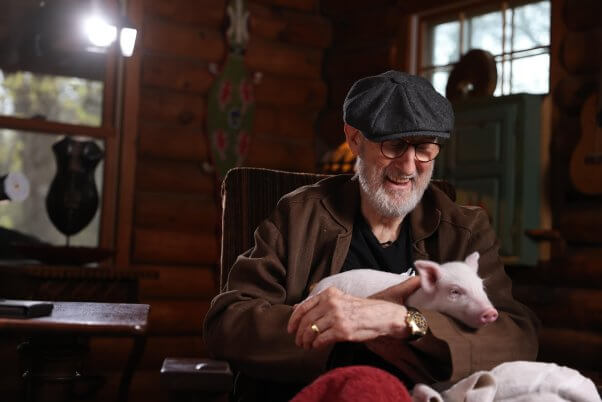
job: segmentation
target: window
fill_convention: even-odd
[[[0,203],[0,227],[17,231],[48,243],[56,245],[66,245],[66,237],[52,224],[46,209],[45,200],[57,169],[52,146],[64,136],[45,133],[34,133],[18,130],[0,129],[0,173],[5,174],[9,172],[23,172],[28,179],[30,186],[29,196],[21,202]],[[99,239],[100,211],[97,211],[92,221],[80,232],[74,235],[70,244],[76,246],[97,246]],[[104,163],[101,162],[95,170],[95,182],[100,197],[102,193]],[[101,149],[105,148],[102,140],[95,140]],[[91,140],[91,138],[79,138],[83,140]]]
[[[501,2],[482,7],[458,10],[441,14],[425,16],[421,18],[422,32],[422,55],[418,69],[419,74],[430,80],[440,93],[445,94],[445,88],[450,72],[463,54],[472,49],[478,48],[486,50],[493,54],[497,67],[498,81],[494,95],[498,96],[522,92],[533,93],[547,93],[549,89],[550,30],[551,12],[550,0],[534,2]]]
[[[107,246],[110,239],[99,230],[111,233],[112,213],[105,208],[114,198],[117,158],[117,130],[115,117],[117,57],[113,48],[103,53],[96,51],[92,52],[86,43],[79,40],[80,19],[96,5],[104,4],[108,7],[117,4],[116,0],[79,0],[75,2],[68,0],[41,1],[8,0],[0,23],[5,29],[0,32],[0,178],[10,172],[22,172],[30,183],[29,197],[21,202],[0,202],[0,229],[29,236],[49,244],[62,246],[68,243],[75,246]],[[98,193],[98,207],[93,217],[85,227],[67,239],[52,223],[46,206],[46,201],[58,168],[53,145],[66,137],[77,140],[78,144],[91,143],[103,154],[102,160],[92,167],[92,163],[84,166],[95,174],[91,178]],[[82,164],[71,163],[68,169],[80,173]],[[82,201],[65,197],[65,204]],[[78,156],[86,152],[76,147]],[[69,185],[73,188],[75,180],[70,178]]]
[[[28,71],[20,71],[5,73],[0,67],[0,115],[28,118],[71,124],[97,127],[101,126],[102,116],[103,84],[102,78],[94,80],[90,79],[43,74],[39,74]]]

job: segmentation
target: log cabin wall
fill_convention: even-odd
[[[205,356],[202,339],[202,320],[212,298],[217,292],[217,265],[219,258],[217,185],[212,171],[205,125],[208,90],[214,78],[209,65],[224,61],[228,49],[225,38],[226,20],[226,0],[139,0],[131,1],[140,26],[137,120],[126,132],[124,152],[127,167],[122,170],[123,187],[120,193],[124,221],[120,223],[118,265],[157,271],[160,276],[158,280],[144,280],[141,284],[141,302],[151,304],[150,333],[145,354],[132,383],[131,400],[167,400],[166,390],[160,389],[159,370],[165,356],[184,357]],[[331,23],[320,14],[318,0],[248,0],[250,39],[245,56],[246,67],[256,78],[255,92],[256,110],[249,153],[244,165],[298,171],[314,171],[316,167],[314,126],[318,115],[326,103],[327,86],[322,77],[322,67],[325,49],[331,44]],[[95,365],[107,369],[116,368],[129,345],[125,342],[95,340]]]
[[[391,68],[398,67],[399,45],[398,34],[404,31],[404,19],[398,0],[376,0],[368,3],[357,0],[321,0],[321,12],[332,21],[333,31],[333,43],[326,53],[324,68],[324,77],[329,86],[328,103],[318,122],[318,137],[317,146],[318,154],[322,155],[325,151],[333,149],[344,141],[342,107],[345,96],[354,81],[360,78],[381,73]]]

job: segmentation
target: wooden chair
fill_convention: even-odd
[[[267,218],[283,195],[299,187],[317,182],[328,176],[321,174],[297,173],[257,168],[243,168],[230,169],[223,182],[221,195],[223,208],[222,221],[220,272],[220,291],[224,290],[230,268],[238,256],[253,246],[253,236],[255,229],[263,219]],[[172,397],[177,401],[194,400],[226,400],[225,396],[231,389],[233,376],[228,363],[209,359],[193,358],[167,358],[163,363],[161,374],[162,380],[169,389]]]
[[[230,269],[237,257],[253,246],[253,235],[256,228],[263,219],[267,218],[281,197],[299,187],[312,184],[329,176],[322,174],[297,173],[257,168],[248,168],[244,167],[231,169],[227,174],[222,185],[222,197],[223,213],[222,217],[220,291],[224,290]],[[227,363],[209,359],[192,359],[168,358],[164,361],[161,373],[162,379],[176,400],[199,400],[199,395],[203,395],[201,400],[225,400],[224,396],[231,390],[233,375]],[[450,184],[440,181],[433,182],[455,200],[455,190]]]

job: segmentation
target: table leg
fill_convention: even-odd
[[[119,387],[118,394],[118,402],[127,402],[128,398],[129,389],[134,372],[143,354],[146,343],[146,336],[136,336],[134,339],[134,343],[124,370]]]

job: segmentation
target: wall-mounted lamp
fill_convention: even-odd
[[[137,34],[137,30],[126,16],[122,16],[121,26],[119,39],[121,52],[124,57],[130,57],[133,53],[135,45]]]
[[[99,14],[95,14],[84,19],[83,26],[84,31],[89,41],[93,47],[91,50],[103,50],[112,45],[116,41],[119,31],[119,41],[121,53],[124,57],[130,57],[133,53],[137,34],[137,30],[126,16],[120,16],[117,24],[113,24],[110,20],[104,17]]]

